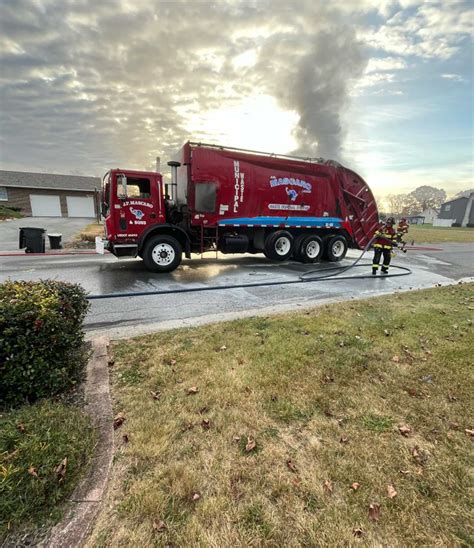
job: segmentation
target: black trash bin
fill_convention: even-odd
[[[62,234],[48,234],[50,249],[54,250],[57,249],[62,249]]]
[[[30,227],[20,227],[19,245],[20,249],[25,248],[25,253],[45,253],[45,236],[46,230],[42,228]]]

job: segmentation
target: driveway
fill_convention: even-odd
[[[45,217],[28,217],[9,221],[0,222],[0,252],[5,251],[19,251],[19,227],[26,227],[45,228],[48,233],[60,233],[63,235],[62,239],[63,243],[69,240],[87,225],[95,221],[91,218],[67,218]],[[48,249],[48,241],[46,246]]]

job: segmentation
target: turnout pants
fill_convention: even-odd
[[[383,259],[382,272],[387,272],[390,264],[391,258],[391,248],[386,247],[374,247],[374,254],[372,268],[375,273],[378,269],[380,264],[380,260],[383,254]]]

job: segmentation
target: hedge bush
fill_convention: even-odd
[[[79,380],[87,359],[83,336],[82,323],[89,306],[84,289],[79,285],[49,280],[38,282],[8,281],[0,285],[0,406],[16,405],[56,394],[69,388]]]

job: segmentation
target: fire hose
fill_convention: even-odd
[[[264,287],[288,285],[307,283],[319,281],[335,281],[351,279],[363,279],[367,278],[374,279],[374,276],[370,274],[352,276],[341,276],[339,275],[353,268],[360,267],[367,267],[371,264],[359,264],[362,258],[369,249],[375,239],[375,235],[368,243],[360,255],[352,264],[342,267],[341,266],[309,271],[300,275],[297,279],[278,281],[270,281],[239,284],[227,284],[215,286],[211,286],[171,289],[172,290],[159,290],[115,293],[98,295],[88,295],[89,300],[146,296],[157,295],[166,295],[197,292],[258,287]],[[401,272],[381,275],[379,278],[386,278],[404,276],[413,274],[410,268],[394,265],[390,267],[401,271]],[[323,272],[323,275],[317,276],[310,276],[311,274]],[[329,274],[324,274],[324,272],[330,272]]]

